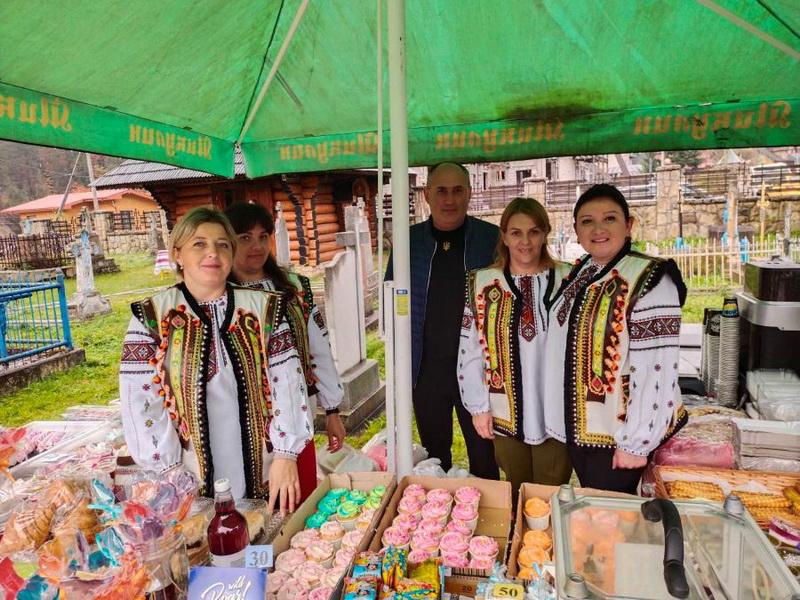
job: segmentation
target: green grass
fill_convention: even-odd
[[[0,424],[7,426],[17,426],[32,420],[48,420],[59,419],[62,412],[70,406],[81,404],[105,404],[118,397],[118,380],[119,364],[122,342],[130,317],[129,303],[144,294],[135,291],[170,284],[172,277],[161,279],[153,275],[153,258],[145,254],[114,257],[121,269],[120,273],[98,275],[95,279],[95,286],[103,295],[116,294],[110,298],[112,312],[85,322],[72,321],[72,333],[75,346],[84,349],[86,353],[85,362],[64,372],[54,374],[23,389],[0,398]],[[75,280],[67,280],[66,285],[68,298],[75,290]],[[132,290],[134,294],[126,293]]]
[[[721,309],[724,298],[724,292],[710,292],[706,293],[698,292],[692,292],[690,289],[687,299],[682,311],[683,323],[702,323],[704,308],[712,308]]]

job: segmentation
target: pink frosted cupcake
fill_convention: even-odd
[[[462,521],[473,531],[475,530],[478,519],[478,510],[474,505],[458,503],[452,508],[451,515],[452,519]]]
[[[476,557],[472,557],[469,562],[469,568],[476,569],[485,570],[489,570],[493,568],[495,563],[494,559],[488,558]]]
[[[399,514],[393,519],[392,526],[398,527],[407,531],[410,531],[416,528],[421,519],[421,515],[417,514]]]
[[[333,586],[322,586],[314,589],[308,593],[307,600],[328,600],[333,592]]]
[[[276,595],[276,600],[307,600],[308,590],[303,583],[295,579],[289,579],[279,591]]]
[[[326,568],[330,568],[332,564],[334,552],[334,546],[329,542],[323,540],[319,540],[311,544],[306,548],[305,553],[306,556],[309,561],[317,562]]]
[[[422,507],[421,515],[425,519],[430,519],[439,520],[443,526],[446,524],[450,511],[450,505],[441,501],[435,502],[430,501]]]
[[[468,524],[462,521],[453,518],[450,522],[448,522],[445,528],[446,533],[453,532],[459,533],[469,538],[474,533],[474,529],[470,528]]]
[[[388,527],[384,532],[382,536],[382,542],[384,547],[393,546],[400,549],[408,549],[410,538],[409,533],[403,529],[392,527]]]
[[[303,550],[293,549],[289,549],[279,555],[275,560],[275,570],[282,572],[290,576],[294,573],[296,569],[306,561],[305,553]]]
[[[346,568],[354,557],[355,556],[355,552],[349,549],[342,548],[335,553],[333,564],[333,568]]]
[[[479,490],[472,486],[464,486],[457,489],[454,495],[455,502],[457,503],[473,505],[477,510],[480,502],[481,494]]]
[[[355,529],[363,532],[371,526],[372,522],[374,516],[376,511],[373,509],[364,509],[357,519],[355,525]]]
[[[335,588],[339,582],[345,575],[347,567],[341,568],[335,567],[325,572],[321,579],[321,585],[325,587],[330,587]]]
[[[460,568],[467,568],[469,564],[469,560],[465,554],[442,554],[442,565],[447,567]]]
[[[426,497],[427,502],[441,503],[445,503],[449,506],[452,505],[453,500],[453,496],[448,490],[441,488],[431,489],[427,494]]]
[[[273,573],[270,573],[267,579],[267,594],[276,595],[290,577],[287,573],[275,570]]]
[[[429,553],[432,555],[438,554],[440,540],[441,536],[438,534],[434,534],[422,532],[417,532],[413,534],[410,543],[411,550],[421,550]]]
[[[294,549],[302,550],[304,551],[308,546],[310,544],[320,539],[319,529],[306,529],[301,531],[300,531],[293,536],[290,542],[290,547]]]
[[[469,549],[469,539],[460,533],[454,532],[443,534],[439,546],[442,553],[457,554],[466,554]]]
[[[469,550],[471,557],[485,559],[495,560],[499,551],[498,544],[494,539],[487,536],[475,536],[470,541]]]
[[[319,538],[332,544],[335,550],[340,547],[342,538],[345,534],[345,529],[341,524],[335,521],[329,521],[322,524],[318,531],[319,531]]]
[[[407,560],[409,564],[419,564],[434,557],[426,551],[420,550],[412,550],[408,555]]]
[[[294,578],[305,584],[311,589],[318,587],[320,583],[320,579],[326,570],[323,566],[316,562],[307,561],[307,562],[300,566],[295,573]]]
[[[421,502],[417,498],[413,497],[403,497],[398,504],[397,509],[398,514],[418,514],[421,510],[423,506]]]
[[[364,532],[357,530],[350,532],[346,533],[342,540],[342,549],[346,549],[355,552],[362,540],[364,536]]]
[[[445,527],[440,519],[422,519],[416,527],[416,531],[423,531],[435,533],[442,533],[445,529]]]
[[[416,498],[420,503],[424,503],[426,499],[426,491],[424,487],[419,484],[411,484],[405,488],[403,492],[403,498],[407,497]]]

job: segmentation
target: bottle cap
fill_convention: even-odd
[[[215,493],[220,493],[230,491],[231,487],[230,480],[226,478],[222,478],[215,481],[214,485],[214,489]]]

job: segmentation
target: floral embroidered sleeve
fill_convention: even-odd
[[[679,340],[681,313],[677,288],[669,276],[665,275],[654,288],[635,303],[628,324],[630,340],[629,355],[630,365],[629,398],[625,423],[616,433],[617,446],[631,454],[645,456],[657,448],[670,427],[680,403],[680,389],[678,384]]]
[[[294,337],[288,324],[285,320],[270,334],[268,346],[268,372],[272,409],[272,417],[269,428],[270,438],[276,457],[296,459],[314,434],[306,414],[308,407],[307,391]]]
[[[325,410],[338,408],[342,401],[344,393],[340,378],[333,357],[327,329],[323,318],[317,306],[313,305],[307,326],[309,341],[309,350],[311,355],[312,369],[317,380],[318,398],[321,405]]]
[[[484,356],[477,327],[469,302],[466,302],[464,310],[460,335],[458,362],[458,376],[459,386],[462,403],[470,414],[477,415],[490,412],[489,391],[485,381]]]
[[[120,365],[119,387],[124,435],[130,454],[136,463],[146,469],[158,471],[165,471],[181,463],[182,450],[177,433],[160,396],[161,387],[156,371],[155,360],[158,342],[141,322],[134,316],[131,320],[124,340]]]

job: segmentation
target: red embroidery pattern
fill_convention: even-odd
[[[121,362],[147,362],[156,356],[156,347],[154,344],[145,342],[127,342],[123,344]]]
[[[522,297],[523,305],[520,319],[519,332],[525,340],[529,342],[533,340],[537,333],[535,314],[533,305],[532,276],[525,276],[520,279],[520,290]]]
[[[599,269],[598,265],[591,264],[577,275],[577,276],[566,288],[563,293],[563,301],[558,311],[557,317],[560,325],[562,327],[566,319],[579,290],[597,273]]]
[[[631,340],[648,340],[665,337],[671,337],[679,335],[680,331],[681,317],[661,316],[629,322],[629,330]]]

